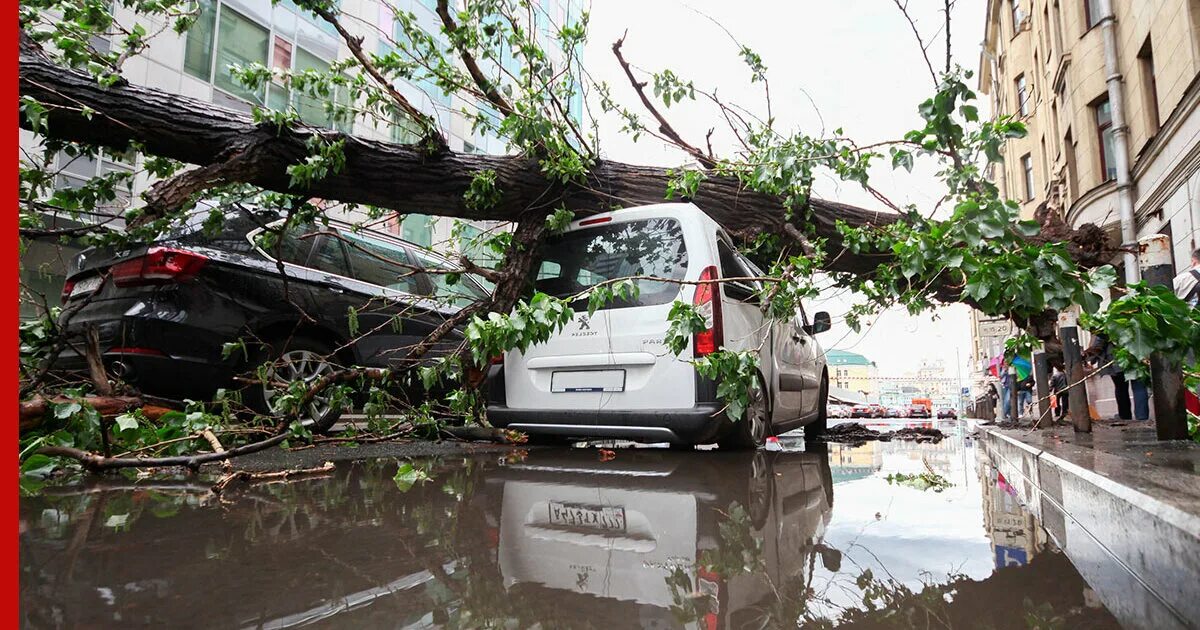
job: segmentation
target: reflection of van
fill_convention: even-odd
[[[823,429],[828,391],[824,354],[813,336],[829,328],[829,314],[817,312],[812,319],[800,308],[789,321],[766,320],[759,303],[761,269],[739,254],[725,231],[692,203],[629,208],[582,219],[544,243],[535,289],[559,298],[580,297],[597,284],[631,277],[639,289],[636,298],[611,302],[590,316],[584,312],[585,299],[574,304],[578,315],[563,331],[524,352],[511,350],[491,375],[488,417],[493,424],[534,434],[579,437],[610,437],[689,444],[720,442],[724,447],[747,448],[761,445],[766,437],[812,423]],[[729,422],[713,382],[699,376],[690,361],[722,348],[737,350],[759,349],[760,377],[742,422]],[[672,303],[678,300],[694,305],[705,316],[709,329],[695,334],[681,356],[673,356],[664,345]]]
[[[825,454],[762,451],[699,457],[665,451],[628,449],[616,460],[597,467],[545,451],[532,452],[527,461],[506,468],[496,482],[503,482],[498,557],[504,584],[511,594],[542,594],[559,602],[564,627],[583,625],[566,621],[591,622],[601,628],[618,619],[643,627],[681,627],[671,608],[699,592],[710,596],[697,607],[688,627],[740,627],[775,599],[774,589],[793,579],[810,580],[810,559],[830,517],[833,484]],[[719,560],[748,542],[757,548],[758,568],[748,572],[732,572]]]

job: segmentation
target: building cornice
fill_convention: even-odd
[[[1064,52],[1059,58],[1051,83],[1052,93],[1049,98],[1053,98],[1054,94],[1061,92],[1064,84],[1067,70],[1071,64],[1072,60],[1072,56],[1070,52]]]
[[[1087,207],[1109,195],[1116,193],[1116,184],[1115,180],[1109,180],[1085,192],[1076,199],[1066,214],[1066,222],[1072,226],[1076,226],[1076,221]]]

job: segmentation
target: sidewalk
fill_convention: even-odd
[[[1092,434],[1076,434],[1070,426],[1036,430],[980,426],[988,455],[1019,496],[1118,619],[1127,626],[1154,628],[1191,627],[1200,616],[1200,601],[1195,594],[1200,578],[1200,444],[1189,442],[1158,442],[1149,423],[1114,426],[1109,423],[1094,423]]]
[[[1093,471],[1123,485],[1192,514],[1200,515],[1200,444],[1186,441],[1159,442],[1152,422],[1130,422],[1118,427],[1107,421],[1094,421],[1091,433],[1076,433],[1070,425],[1032,431],[1027,428],[998,430],[1003,434],[1044,452]]]

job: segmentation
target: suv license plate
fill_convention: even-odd
[[[103,279],[102,276],[92,276],[76,283],[72,289],[69,296],[74,297],[84,294],[93,292],[100,288]]]
[[[604,532],[624,532],[626,528],[625,509],[621,507],[593,506],[550,501],[548,505],[550,525],[559,526]]]

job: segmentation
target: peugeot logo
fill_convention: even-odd
[[[586,315],[579,317],[579,328],[582,332],[582,330],[590,330],[590,324],[589,319]]]

